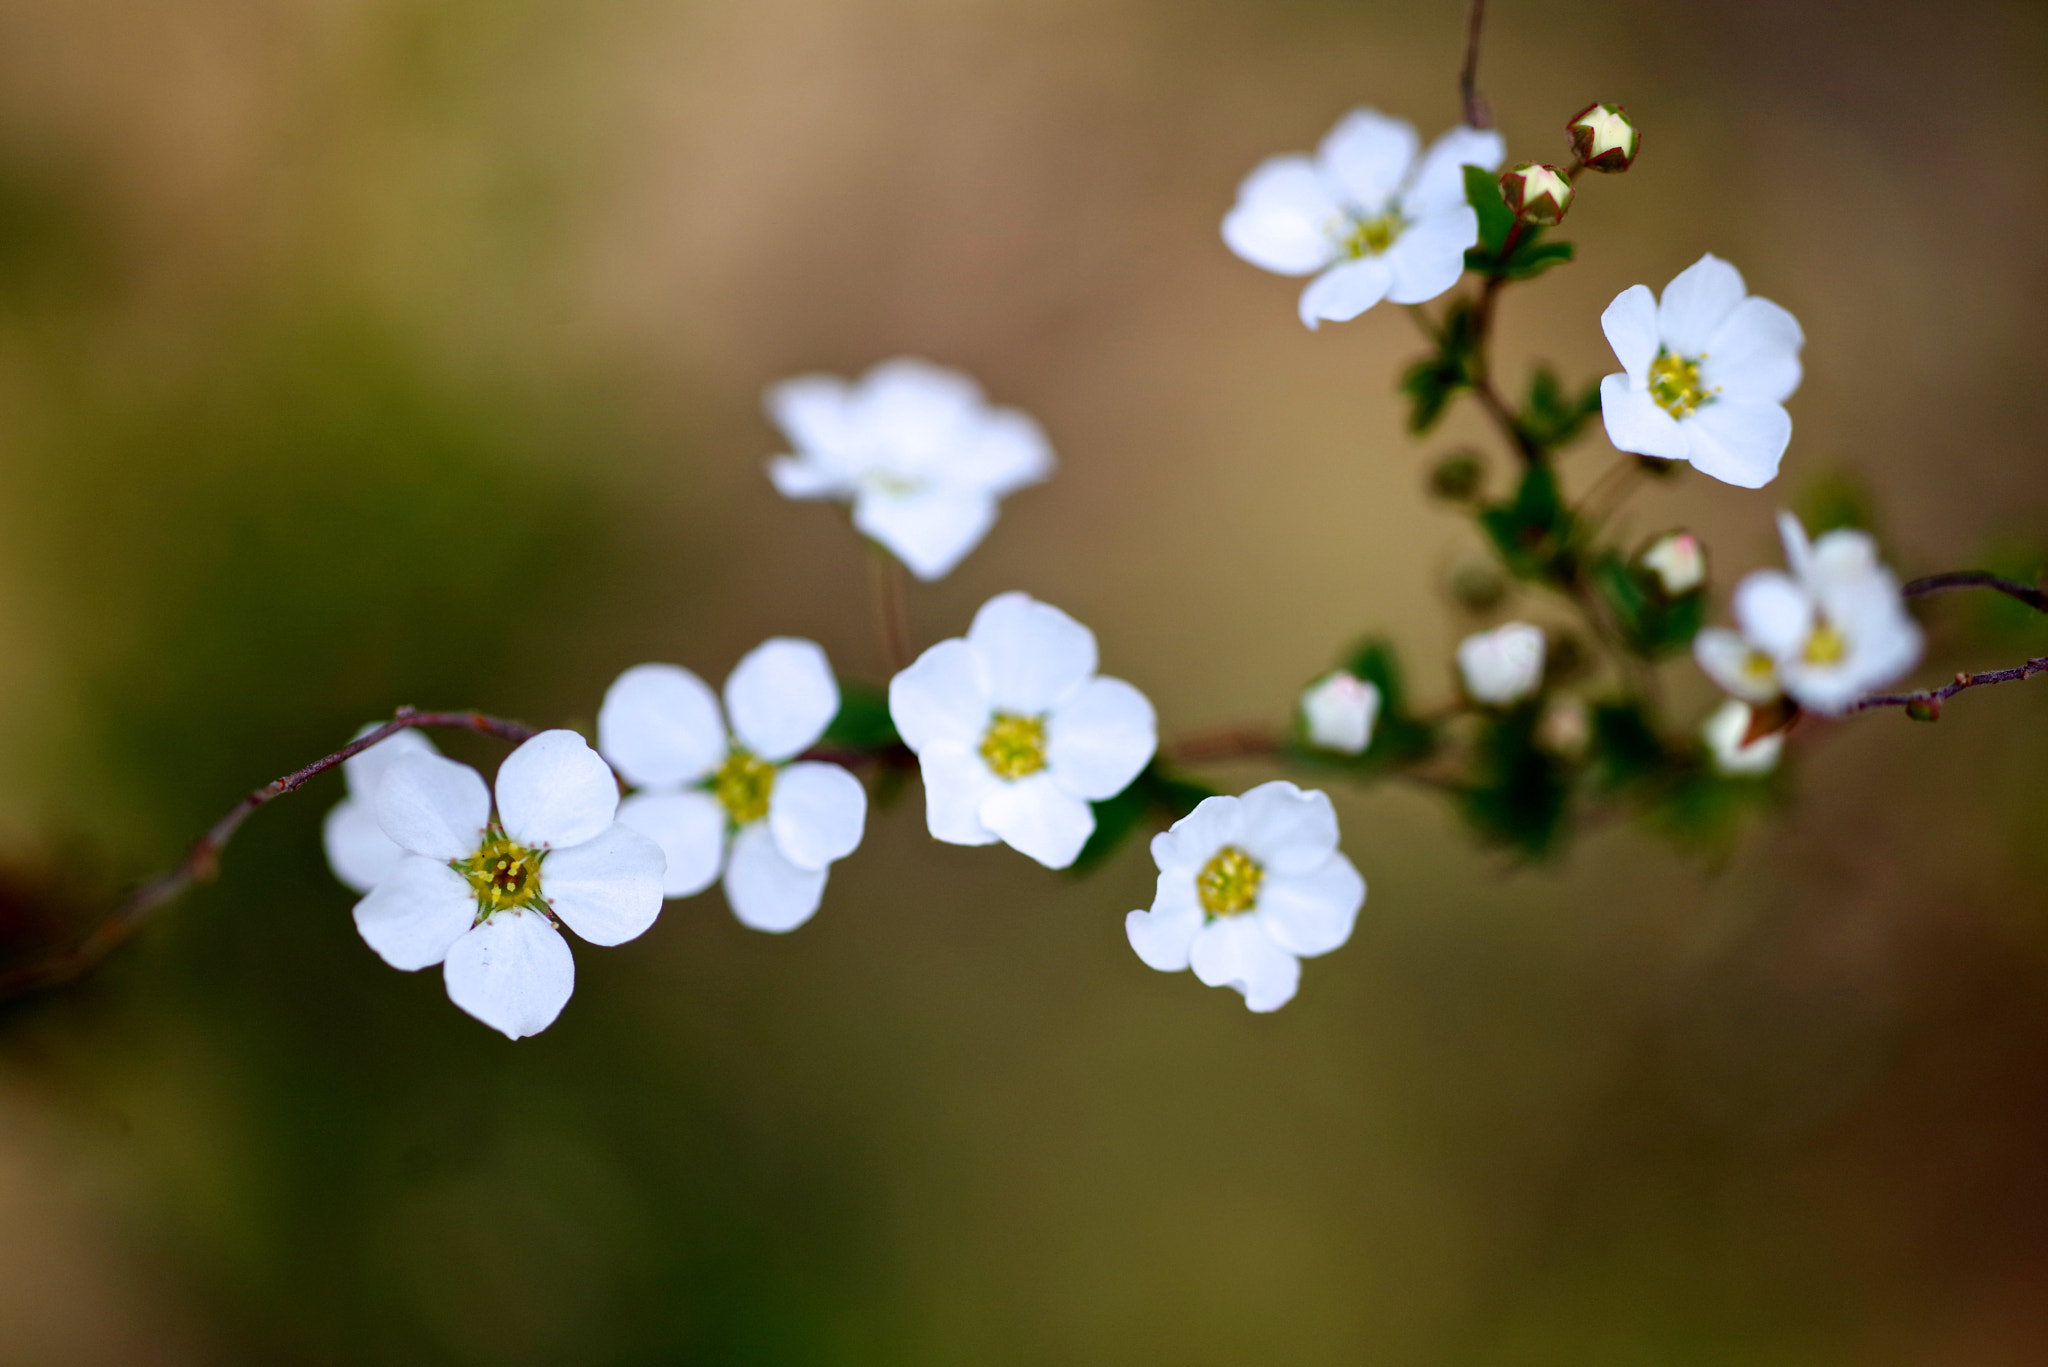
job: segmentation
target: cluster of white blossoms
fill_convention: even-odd
[[[1704,628],[1694,640],[1695,658],[1708,675],[1740,701],[1763,704],[1788,696],[1802,708],[1825,714],[1842,714],[1863,694],[1893,682],[1917,663],[1924,643],[1921,630],[1906,611],[1897,578],[1879,560],[1874,539],[1859,530],[1837,529],[1810,543],[1797,518],[1781,512],[1779,524],[1790,573],[1764,569],[1747,575],[1736,588],[1732,606],[1738,629]]]
[[[1491,172],[1505,156],[1499,133],[1462,126],[1443,134],[1423,153],[1413,125],[1363,107],[1348,114],[1325,136],[1314,156],[1290,155],[1268,158],[1246,178],[1223,225],[1223,240],[1238,257],[1267,270],[1291,276],[1315,275],[1300,297],[1299,314],[1306,325],[1354,319],[1384,298],[1400,305],[1427,302],[1449,290],[1465,272],[1465,253],[1479,242],[1479,220],[1466,195],[1463,167],[1473,165]]]

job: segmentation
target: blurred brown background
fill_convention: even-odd
[[[1077,882],[1009,853],[934,846],[913,800],[876,817],[813,924],[785,939],[742,931],[714,893],[672,907],[641,943],[578,953],[579,991],[555,1028],[513,1047],[365,950],[317,847],[334,780],[258,817],[205,888],[83,986],[0,1010],[0,1363],[1730,1364],[2025,1364],[2048,1356],[2048,834],[2044,684],[1970,694],[1935,728],[1878,715],[1809,738],[1789,805],[1711,868],[1618,829],[1533,872],[1474,850],[1437,802],[1393,788],[1340,796],[1346,846],[1373,889],[1357,934],[1276,1018],[1136,962],[1120,918],[1151,895],[1142,849]],[[91,888],[160,866],[239,794],[404,702],[585,722],[620,667],[671,658],[716,679],[766,634],[813,635],[847,673],[874,675],[858,544],[830,510],[779,502],[763,477],[765,382],[909,352],[965,367],[1047,424],[1064,463],[953,576],[912,602],[921,642],[956,633],[989,593],[1020,586],[1079,615],[1174,730],[1283,709],[1362,630],[1390,629],[1433,694],[1460,633],[1442,583],[1477,543],[1420,492],[1431,453],[1485,434],[1465,416],[1418,445],[1390,388],[1416,338],[1392,309],[1307,334],[1288,283],[1230,258],[1216,230],[1241,175],[1369,102],[1437,131],[1453,121],[1462,5],[1372,0],[3,0],[0,35],[0,843],[14,875]],[[1805,323],[1808,367],[1784,478],[1761,495],[1683,479],[1633,505],[1638,531],[1686,522],[1710,535],[1722,579],[1776,558],[1769,514],[1838,471],[1854,472],[1905,574],[2029,555],[2048,499],[2039,448],[2048,11],[2024,2],[1495,0],[1483,80],[1516,159],[1559,156],[1564,118],[1594,98],[1625,102],[1647,131],[1635,171],[1587,186],[1567,228],[1582,261],[1510,296],[1502,362],[1608,369],[1596,316],[1613,293],[1719,252]],[[2042,654],[2041,630],[1992,628],[1942,602],[1927,676]],[[1567,467],[1582,482],[1609,459],[1596,433]]]

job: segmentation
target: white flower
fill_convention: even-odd
[[[1810,544],[1796,517],[1781,512],[1779,522],[1791,574],[1770,570],[1752,572],[1736,587],[1732,607],[1741,634],[1720,630],[1702,631],[1695,643],[1695,658],[1714,679],[1738,697],[1757,702],[1767,701],[1781,690],[1807,709],[1832,714],[1843,712],[1862,694],[1892,682],[1918,662],[1923,644],[1921,631],[1907,612],[1896,578],[1879,562],[1874,541],[1865,533],[1847,529],[1833,530]]]
[[[1769,772],[1779,762],[1784,742],[1783,732],[1773,732],[1744,743],[1752,722],[1753,710],[1749,703],[1731,698],[1723,703],[1703,725],[1701,733],[1718,771],[1731,776],[1752,776]]]
[[[1382,699],[1379,687],[1341,670],[1328,674],[1305,690],[1300,701],[1307,739],[1313,745],[1347,755],[1359,755],[1368,748]]]
[[[1149,967],[1169,972],[1190,968],[1206,985],[1235,987],[1252,1011],[1273,1011],[1294,997],[1300,977],[1299,958],[1327,953],[1347,942],[1367,891],[1363,878],[1338,848],[1338,826],[1329,798],[1319,790],[1306,792],[1283,780],[1257,786],[1239,797],[1210,797],[1151,843],[1159,874],[1151,910],[1128,913],[1125,931],[1135,951]]]
[[[1704,549],[1696,537],[1687,532],[1673,532],[1658,538],[1640,557],[1641,564],[1655,574],[1665,595],[1674,598],[1690,593],[1706,580],[1706,562]]]
[[[1248,175],[1223,226],[1224,241],[1242,260],[1286,276],[1317,275],[1300,296],[1300,317],[1312,329],[1323,319],[1342,322],[1356,317],[1384,298],[1400,304],[1422,303],[1447,291],[1464,272],[1464,253],[1478,243],[1478,219],[1466,198],[1462,167],[1471,164],[1492,172],[1504,157],[1500,134],[1461,126],[1444,133],[1418,160],[1418,137],[1411,124],[1362,107],[1347,114],[1323,140],[1315,156],[1293,155],[1270,158]]]
[[[661,907],[662,852],[653,842],[614,820],[620,799],[613,773],[603,760],[572,731],[551,729],[528,740],[504,760],[497,773],[495,822],[490,791],[474,768],[419,750],[391,759],[373,797],[380,825],[406,853],[354,910],[355,925],[373,950],[396,969],[415,970],[441,963],[449,996],[460,1008],[513,1039],[542,1031],[555,1019],[573,991],[574,963],[556,920],[590,943],[609,946],[633,939],[651,926]]]
[[[1749,296],[1735,267],[1709,254],[1674,278],[1657,301],[1646,286],[1635,285],[1619,294],[1602,315],[1602,327],[1625,373],[1606,376],[1601,385],[1602,418],[1612,444],[1622,451],[1690,463],[1710,476],[1744,488],[1759,488],[1775,477],[1793,428],[1783,405],[1800,384],[1802,331],[1789,311],[1761,297]]]
[[[1530,695],[1541,683],[1545,653],[1545,637],[1540,628],[1527,623],[1513,622],[1468,637],[1457,646],[1456,660],[1466,691],[1475,701],[1503,707]]]
[[[657,841],[668,858],[662,892],[672,898],[697,894],[722,876],[726,898],[738,921],[757,930],[784,933],[808,922],[820,903],[831,864],[853,852],[863,837],[867,797],[860,780],[838,764],[797,759],[819,739],[839,709],[840,692],[822,648],[807,640],[773,637],[743,657],[726,681],[724,716],[714,693],[696,674],[671,664],[645,664],[626,670],[609,688],[598,718],[599,746],[624,778],[638,789],[620,807],[619,820]]]
[[[429,739],[417,729],[403,729],[345,761],[342,766],[348,795],[330,810],[323,824],[323,844],[334,876],[358,893],[368,893],[390,872],[405,852],[379,825],[373,801],[377,786],[390,762],[407,753],[439,754]],[[359,729],[353,739],[360,739],[386,723],[372,722]]]
[[[975,846],[1000,840],[1050,868],[1071,865],[1095,827],[1091,802],[1107,799],[1130,785],[1157,749],[1155,713],[1145,696],[1127,682],[1098,675],[1094,634],[1064,613],[1016,591],[992,598],[978,611],[966,636],[937,643],[890,682],[891,715],[904,743],[919,756],[930,833],[943,842]]]
[[[907,357],[878,364],[856,383],[821,374],[793,378],[769,388],[767,410],[791,443],[794,454],[774,457],[767,468],[775,487],[787,498],[851,501],[855,528],[888,549],[922,580],[941,578],[980,542],[995,521],[997,500],[1022,487],[1046,479],[1053,469],[1053,455],[1044,433],[1032,419],[1015,409],[989,407],[975,381],[961,373]]]

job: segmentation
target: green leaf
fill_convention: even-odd
[[[1636,654],[1653,659],[1687,647],[1705,622],[1706,600],[1704,588],[1673,598],[1666,596],[1654,576],[1609,549],[1596,560],[1591,570],[1592,583],[1621,631],[1624,641]]]
[[[1577,573],[1574,542],[1576,523],[1559,492],[1555,474],[1546,463],[1530,465],[1513,500],[1484,508],[1477,514],[1478,522],[1511,572],[1523,578],[1562,587],[1572,583]]]
[[[1381,704],[1369,746],[1356,762],[1367,767],[1392,767],[1425,759],[1437,746],[1435,728],[1415,718],[1409,708],[1402,670],[1392,643],[1382,638],[1371,638],[1356,646],[1345,667],[1357,678],[1374,684],[1380,692]]]
[[[1534,859],[1552,852],[1565,830],[1569,807],[1569,775],[1559,760],[1535,742],[1541,702],[1532,701],[1510,711],[1487,716],[1475,741],[1473,754],[1475,781],[1458,795],[1461,815],[1483,841],[1512,848]]]
[[[1574,259],[1575,249],[1572,243],[1563,241],[1541,241],[1538,230],[1531,229],[1522,236],[1499,270],[1507,280],[1519,281],[1533,278],[1554,266],[1567,263]]]
[[[858,751],[878,751],[901,744],[889,710],[886,692],[872,685],[842,678],[839,682],[841,697],[840,709],[821,738],[826,745]]]
[[[1410,365],[1399,382],[1400,391],[1411,399],[1410,430],[1418,434],[1428,431],[1439,421],[1452,397],[1473,383],[1471,363],[1477,328],[1476,312],[1467,304],[1454,304],[1445,316],[1437,352]]]
[[[1555,373],[1540,365],[1532,374],[1527,402],[1516,423],[1530,441],[1547,452],[1562,448],[1577,438],[1600,409],[1599,381],[1591,382],[1576,395],[1567,395]]]
[[[1068,871],[1079,876],[1094,870],[1107,860],[1150,816],[1161,826],[1173,825],[1203,800],[1216,794],[1212,788],[1165,772],[1156,762],[1148,766],[1123,791],[1110,798],[1092,803],[1096,827]]]
[[[1656,779],[1665,771],[1668,754],[1642,706],[1633,702],[1611,702],[1594,705],[1591,716],[1590,761],[1596,783],[1605,791],[1614,791]]]
[[[1463,169],[1466,197],[1478,215],[1480,233],[1478,250],[1491,259],[1500,253],[1514,225],[1514,214],[1505,203],[1496,175],[1476,166],[1466,165]]]

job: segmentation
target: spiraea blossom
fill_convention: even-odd
[[[983,539],[995,520],[998,501],[1017,489],[1047,479],[1055,463],[1049,442],[1035,420],[1014,409],[989,406],[973,378],[912,358],[882,362],[856,382],[825,375],[800,376],[772,386],[765,399],[769,413],[791,443],[793,453],[772,458],[767,469],[778,491],[791,499],[827,499],[851,502],[854,527],[889,550],[921,580],[942,578]]]
[[[1339,669],[1321,678],[1305,690],[1299,702],[1305,737],[1312,746],[1348,755],[1362,754],[1369,746],[1382,699],[1378,686]]]
[[[1470,164],[1492,172],[1504,157],[1500,134],[1461,126],[1444,133],[1423,154],[1413,125],[1363,107],[1347,114],[1321,142],[1315,156],[1289,155],[1267,159],[1246,178],[1223,225],[1224,241],[1237,256],[1267,270],[1291,276],[1316,275],[1300,297],[1299,313],[1306,326],[1355,318],[1384,298],[1400,304],[1422,303],[1447,291],[1464,272],[1464,253],[1478,243],[1478,218],[1466,198],[1462,167]]]
[[[1168,972],[1191,968],[1203,984],[1236,988],[1252,1011],[1274,1011],[1296,995],[1301,959],[1330,952],[1347,942],[1367,892],[1363,878],[1338,848],[1337,818],[1326,794],[1274,780],[1236,797],[1212,796],[1151,843],[1159,874],[1152,908],[1128,913],[1125,931],[1136,953],[1149,967]]]
[[[1713,712],[1703,726],[1701,734],[1716,769],[1727,776],[1752,777],[1772,771],[1780,759],[1784,742],[1783,731],[1774,731],[1749,739],[1755,712],[1750,703],[1731,697]]]
[[[354,910],[355,924],[369,946],[392,967],[414,971],[442,963],[448,995],[463,1010],[515,1040],[552,1024],[574,989],[574,962],[557,922],[594,945],[618,945],[646,932],[660,912],[663,854],[651,840],[617,822],[618,790],[612,770],[575,732],[551,729],[528,740],[505,759],[497,772],[495,818],[491,791],[474,768],[418,749],[389,760],[372,800],[382,829],[405,853]]]
[[[1058,609],[1015,591],[992,598],[978,611],[966,636],[937,643],[891,681],[890,714],[905,745],[919,756],[930,834],[950,844],[979,845],[1002,841],[1050,868],[1071,865],[1096,826],[1091,804],[1124,790],[1152,759],[1157,743],[1155,710],[1141,692],[1122,680],[1097,675],[1097,644],[1091,631]]]
[[[1790,573],[1767,569],[1749,574],[1736,588],[1732,606],[1739,632],[1709,627],[1695,638],[1695,656],[1703,669],[1735,697],[1754,702],[1770,701],[1782,692],[1809,710],[1838,715],[1865,693],[1892,683],[1919,661],[1923,635],[1905,608],[1897,579],[1879,560],[1873,538],[1852,528],[1830,531],[1811,544],[1796,517],[1782,512],[1778,518]]]
[[[670,898],[694,895],[722,877],[726,898],[737,919],[757,931],[784,932],[806,923],[818,908],[831,864],[853,852],[863,837],[867,796],[859,780],[838,764],[797,758],[819,740],[840,706],[839,688],[822,649],[808,640],[774,637],[743,657],[726,682],[724,715],[715,694],[696,674],[672,664],[645,664],[625,671],[608,690],[598,718],[600,750],[636,790],[620,807],[619,820],[657,842],[668,859],[661,892]]]
[[[1474,701],[1493,706],[1507,706],[1535,693],[1542,680],[1546,641],[1541,629],[1529,623],[1511,622],[1494,629],[1469,636],[1457,646],[1456,659],[1463,687]]]
[[[332,871],[341,882],[358,893],[369,893],[403,857],[406,851],[386,834],[377,818],[374,801],[377,785],[391,762],[408,753],[439,754],[429,739],[417,729],[404,729],[349,759],[342,764],[348,795],[330,810],[323,824],[323,845]],[[373,721],[358,730],[354,739],[361,739],[384,724]]]
[[[1705,474],[1743,488],[1759,488],[1775,477],[1793,429],[1784,403],[1800,385],[1803,333],[1791,313],[1769,300],[1750,295],[1734,266],[1708,253],[1672,280],[1659,300],[1642,284],[1623,291],[1602,314],[1602,328],[1625,372],[1604,377],[1600,389],[1603,421],[1611,443],[1621,451],[1691,463]]]

